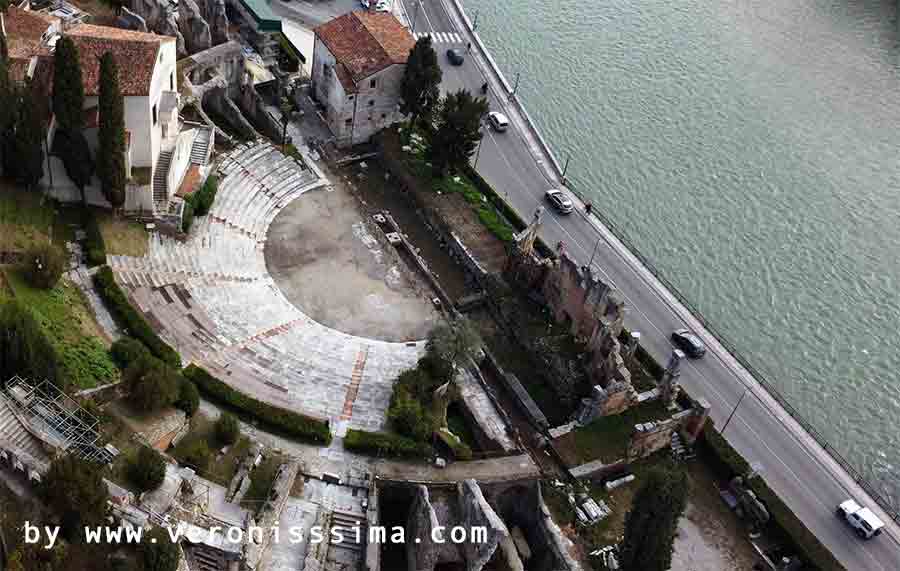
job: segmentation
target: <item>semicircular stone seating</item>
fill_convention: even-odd
[[[346,426],[368,430],[383,429],[393,381],[402,370],[413,366],[424,350],[424,343],[391,343],[346,334],[312,320],[286,299],[266,270],[263,252],[267,229],[280,210],[305,192],[329,184],[317,169],[285,156],[269,143],[257,141],[239,146],[220,160],[218,193],[209,215],[197,218],[185,242],[155,233],[150,238],[148,253],[144,257],[108,256],[108,262],[120,284],[160,336],[179,351],[185,364],[195,363],[243,393],[272,404],[332,421],[332,430],[341,433]]]

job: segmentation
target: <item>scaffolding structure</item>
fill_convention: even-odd
[[[59,451],[90,461],[102,464],[108,464],[118,455],[118,451],[110,445],[103,446],[100,442],[101,436],[98,431],[99,421],[71,398],[46,380],[34,385],[15,375],[2,388],[3,396],[14,413],[32,434]]]

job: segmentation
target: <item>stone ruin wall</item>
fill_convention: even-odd
[[[198,53],[230,40],[228,29],[229,25],[224,0],[180,0],[176,5],[167,0],[131,0],[130,5],[126,6],[118,20],[120,27],[142,31],[151,31],[156,33],[175,37],[177,42],[177,54],[179,58]]]
[[[648,457],[654,453],[671,445],[673,434],[679,434],[687,444],[692,445],[699,436],[709,416],[710,405],[703,398],[695,403],[691,409],[679,412],[664,420],[635,426],[628,444],[627,453],[627,460],[632,461]]]
[[[569,554],[571,543],[552,520],[550,513],[542,499],[538,482],[480,485],[474,480],[464,480],[453,488],[418,485],[408,514],[406,536],[422,538],[421,543],[406,542],[408,571],[433,571],[438,564],[463,564],[468,571],[480,571],[486,567],[516,571],[524,571],[526,564],[521,560],[509,529],[517,526],[525,532],[533,557],[527,561],[528,569],[535,571],[575,571],[580,569],[579,563]],[[454,525],[469,529],[482,526],[488,531],[485,543],[456,545],[434,543],[430,541],[431,532],[437,525],[445,526],[447,534]],[[367,563],[377,563],[377,557],[369,556]],[[377,571],[378,567],[370,567],[370,571]]]
[[[630,373],[625,364],[625,356],[633,354],[637,339],[630,347],[623,347],[619,340],[624,327],[625,305],[623,296],[614,288],[600,279],[596,272],[585,266],[579,266],[573,258],[561,248],[557,259],[552,261],[540,259],[532,252],[525,252],[517,244],[510,248],[505,277],[511,284],[537,294],[544,300],[555,322],[568,324],[570,334],[585,341],[589,358],[587,377],[593,388],[605,390],[606,414],[615,414],[628,408],[633,400]]]

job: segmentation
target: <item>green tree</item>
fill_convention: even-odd
[[[438,357],[451,364],[461,364],[468,359],[475,357],[482,344],[481,338],[468,319],[460,318],[451,325],[439,325],[430,332],[426,348],[427,352]]]
[[[173,543],[168,531],[163,526],[156,526],[146,534],[146,539],[141,542],[140,552],[144,571],[174,571],[178,568],[180,561],[180,552],[177,545]]]
[[[112,53],[108,52],[102,56],[100,65],[99,112],[97,175],[100,179],[102,192],[116,210],[124,204],[126,180],[124,112],[124,102],[119,85],[117,64]]]
[[[56,43],[54,55],[54,68],[52,102],[52,107],[59,128],[69,133],[80,133],[84,127],[84,94],[80,61],[77,47],[70,36],[64,35]]]
[[[63,536],[70,540],[83,537],[83,526],[98,526],[106,523],[108,492],[106,485],[103,481],[99,466],[80,459],[72,455],[63,455],[53,461],[40,486],[40,493],[45,502],[59,518]]]
[[[442,80],[442,72],[438,62],[437,55],[433,49],[431,37],[426,35],[419,38],[410,52],[406,65],[400,91],[402,101],[400,109],[403,114],[410,116],[411,127],[415,127],[419,117],[429,117],[440,99],[439,86]]]
[[[51,289],[57,285],[65,269],[66,257],[58,248],[49,243],[44,243],[33,246],[25,253],[24,274],[27,280],[33,287],[41,289]]]
[[[55,136],[54,148],[59,148],[61,156],[67,175],[81,192],[82,203],[86,205],[86,197],[83,189],[89,184],[94,171],[94,162],[87,141],[82,131],[71,131],[59,130]]]
[[[192,417],[199,407],[199,393],[197,387],[193,382],[183,379],[180,385],[178,398],[174,404],[175,407],[185,412],[188,417]]]
[[[218,442],[224,445],[230,445],[236,443],[240,435],[240,427],[236,417],[228,413],[224,413],[215,421],[215,435]]]
[[[15,95],[12,99],[15,111],[11,130],[8,131],[4,141],[4,164],[7,174],[17,182],[27,188],[33,188],[43,176],[44,145],[44,127],[39,107],[43,102],[35,86],[27,86],[13,90]]]
[[[445,97],[438,113],[438,123],[436,131],[431,135],[427,152],[428,159],[432,162],[435,172],[440,176],[444,176],[449,171],[459,170],[466,166],[482,135],[480,128],[482,117],[489,111],[486,98],[475,98],[468,90],[460,90]]]
[[[62,390],[66,389],[66,380],[62,373],[62,367],[57,350],[44,333],[39,323],[29,309],[16,300],[11,300],[0,305],[0,376],[4,381],[15,375],[33,379],[45,379],[53,383]]]
[[[665,571],[670,568],[673,545],[678,520],[685,508],[688,488],[687,475],[683,469],[673,467],[668,469],[658,468],[650,471],[634,498],[631,509],[626,516],[624,537],[620,552],[623,571]]]
[[[186,443],[180,444],[177,449],[181,462],[201,472],[206,470],[211,459],[212,454],[206,441],[200,438],[196,438]]]
[[[163,457],[155,450],[147,446],[141,446],[129,466],[129,476],[132,482],[143,492],[157,489],[164,481],[166,470],[166,463]]]
[[[143,359],[131,364],[126,370],[123,377],[124,385],[129,394],[130,401],[139,411],[154,411],[170,405],[175,402],[179,394],[180,384],[180,378],[179,373],[156,358]]]

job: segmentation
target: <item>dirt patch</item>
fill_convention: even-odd
[[[361,209],[357,200],[338,178],[330,189],[309,191],[281,211],[270,226],[265,251],[266,267],[288,300],[319,322],[349,334],[391,341],[423,340],[439,318],[430,301],[429,290],[419,282],[393,249],[376,238],[378,230]]]

